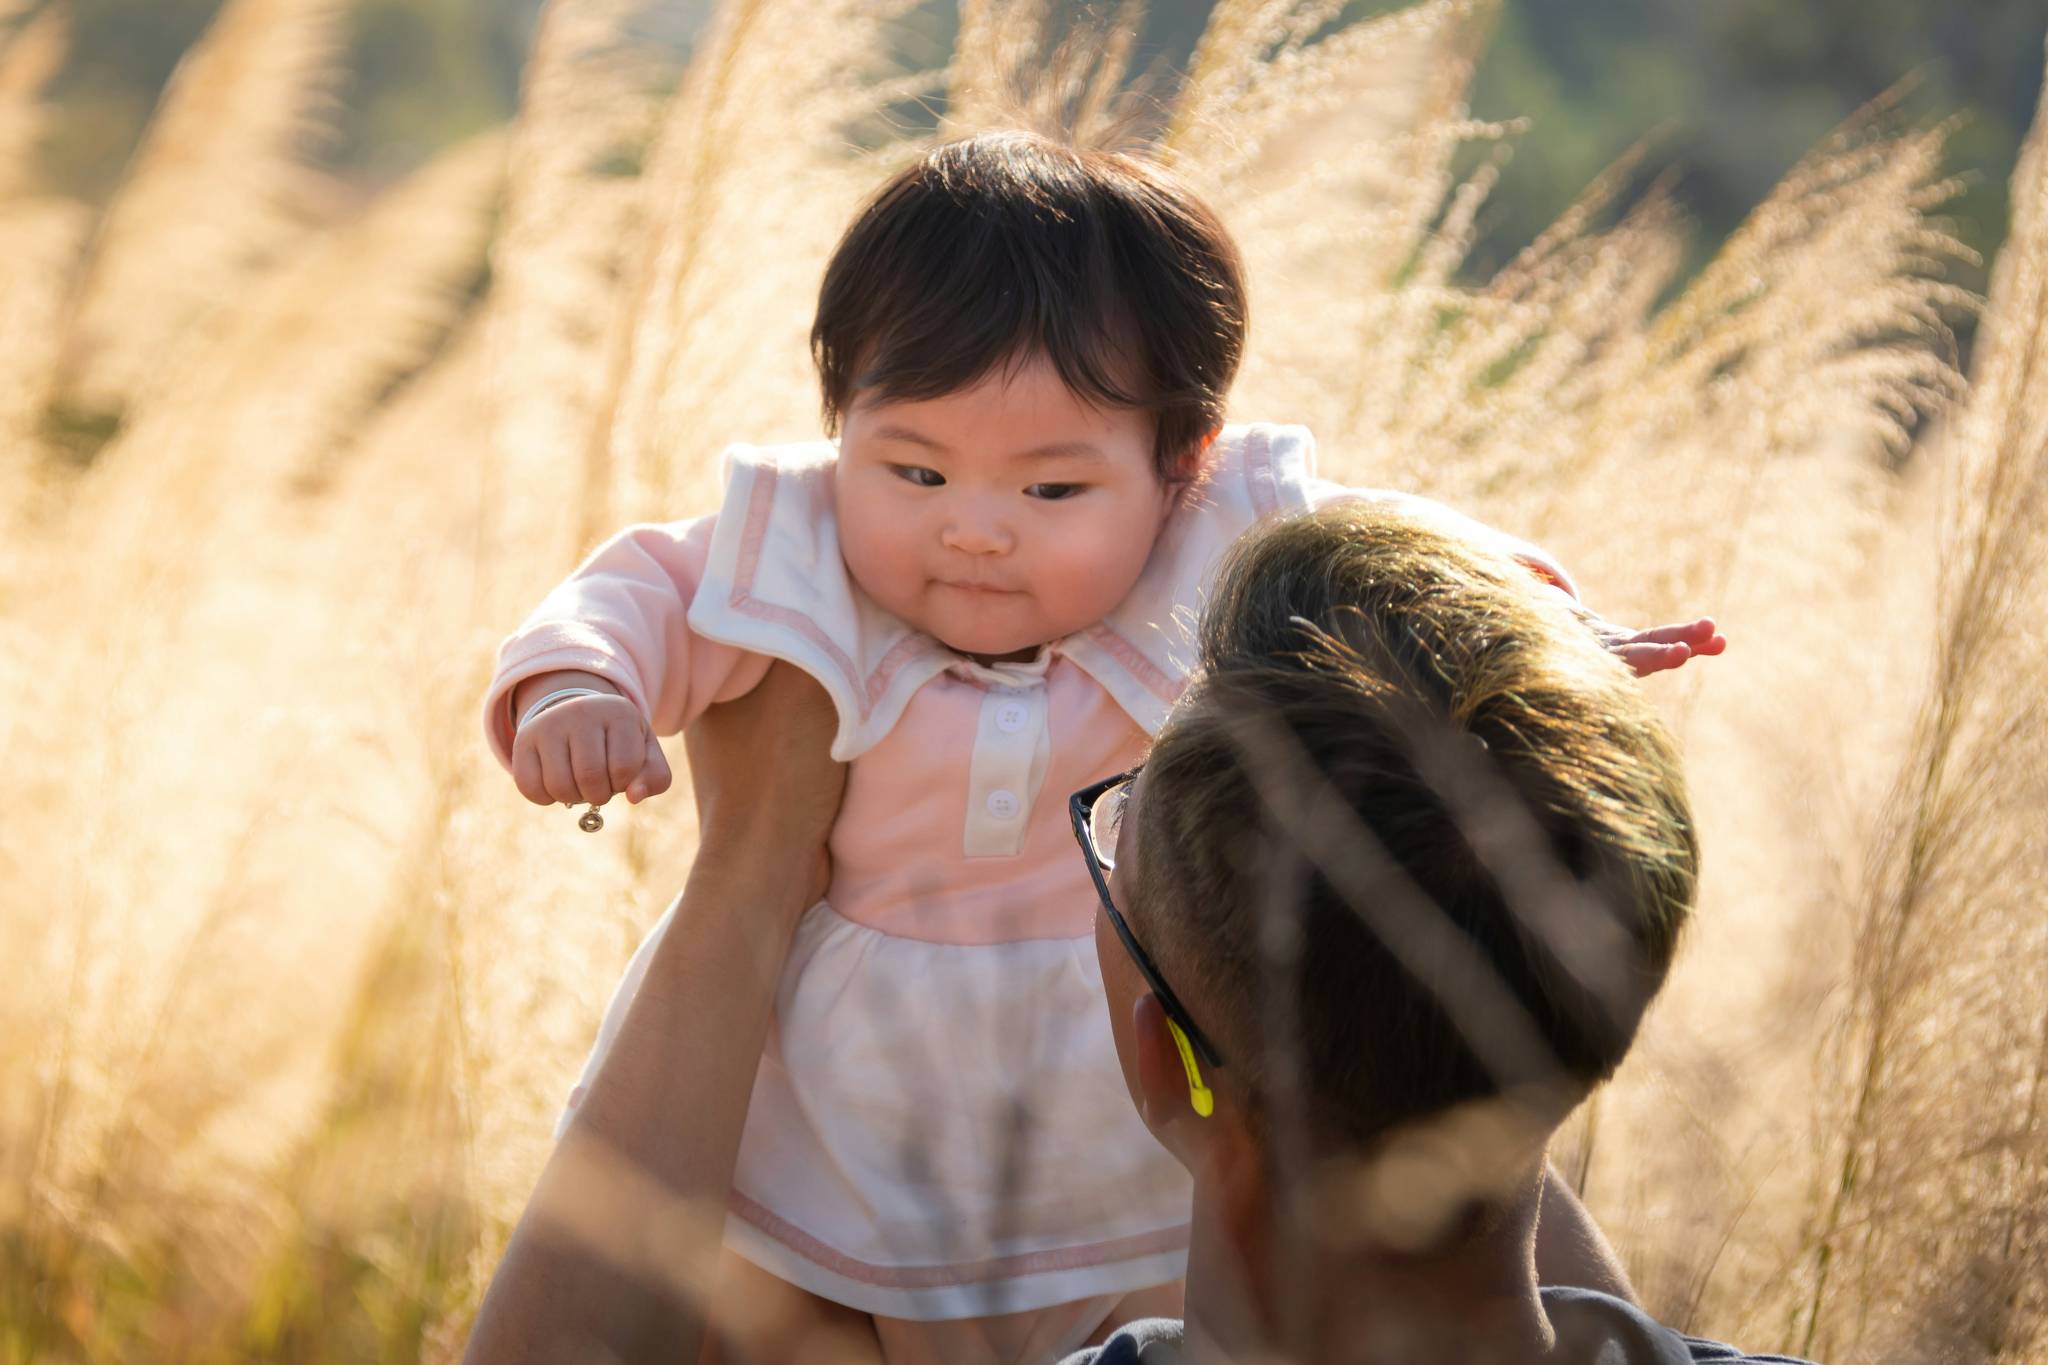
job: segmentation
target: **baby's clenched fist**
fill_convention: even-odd
[[[632,702],[621,696],[582,696],[553,705],[520,727],[512,745],[512,773],[519,791],[535,804],[603,804],[620,793],[633,803],[668,790],[673,778],[660,745]]]

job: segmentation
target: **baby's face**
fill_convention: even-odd
[[[961,653],[988,659],[1025,652],[1098,622],[1131,592],[1176,497],[1153,470],[1153,420],[1144,412],[1095,408],[1070,391],[1047,360],[1037,358],[1013,371],[998,371],[972,388],[930,400],[875,403],[859,398],[845,414],[834,498],[844,557],[852,576],[880,606]]]

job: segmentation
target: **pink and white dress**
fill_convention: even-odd
[[[531,674],[575,668],[612,680],[662,735],[677,732],[711,704],[745,694],[779,657],[822,682],[839,711],[834,757],[851,764],[844,804],[830,841],[832,885],[797,928],[745,1126],[726,1236],[732,1249],[786,1281],[871,1314],[918,1320],[974,1318],[1039,1309],[1170,1282],[1184,1274],[1191,1187],[1184,1172],[1141,1125],[1127,1096],[1109,1030],[1093,936],[1096,896],[1068,827],[1067,794],[1139,761],[1188,677],[1191,627],[1222,551],[1257,519],[1347,496],[1389,497],[1503,547],[1566,582],[1541,553],[1424,500],[1348,491],[1313,477],[1313,440],[1301,427],[1238,425],[1224,429],[1211,479],[1170,518],[1132,594],[1101,623],[1043,646],[1029,662],[981,666],[880,610],[849,577],[840,554],[831,493],[837,449],[826,442],[727,451],[725,501],[715,516],[628,529],[598,549],[504,644],[484,712],[492,746],[509,762],[511,689]],[[628,967],[582,1076],[586,1084],[603,1058],[667,916]]]

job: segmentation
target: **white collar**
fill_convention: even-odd
[[[1054,655],[1063,654],[1102,685],[1140,728],[1156,734],[1194,666],[1192,631],[1218,560],[1231,542],[1261,516],[1307,507],[1314,462],[1313,438],[1301,426],[1230,425],[1220,434],[1210,475],[1168,519],[1132,592],[1103,621],[1046,646],[1023,663],[983,665],[964,658],[881,609],[850,579],[841,556],[830,496],[838,451],[829,441],[774,447],[733,446],[723,456],[727,485],[707,567],[688,615],[691,630],[703,637],[791,661],[816,677],[835,701],[841,721],[832,754],[844,762],[869,749],[892,729],[918,688],[947,669],[996,685],[1027,686],[1041,680]]]

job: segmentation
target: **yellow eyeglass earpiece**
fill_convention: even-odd
[[[1177,1022],[1169,1018],[1167,1024],[1177,1046],[1184,1068],[1189,1087],[1190,1102],[1198,1116],[1207,1117],[1214,1113],[1214,1094],[1204,1083],[1195,1053],[1189,1039]]]

